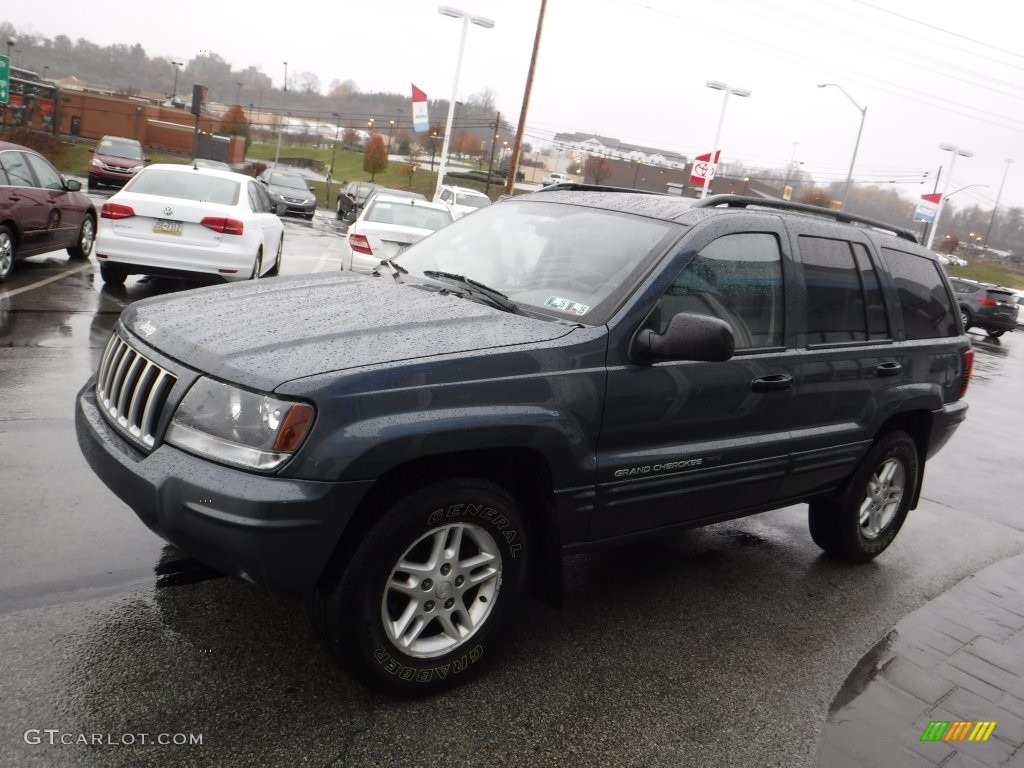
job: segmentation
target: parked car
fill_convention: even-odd
[[[16,260],[65,248],[72,259],[86,259],[92,249],[96,231],[96,211],[90,199],[81,192],[81,182],[66,179],[43,157],[27,147],[0,141],[0,283],[11,275]]]
[[[557,172],[552,172],[542,178],[542,185],[546,186],[563,183],[572,183],[572,179],[568,174]]]
[[[1024,291],[1018,290],[1014,290],[1013,292],[1015,296],[1018,307],[1016,324],[1017,323],[1017,328],[1024,327]]]
[[[121,315],[96,372],[77,396],[79,446],[97,475],[155,531],[220,571],[309,597],[315,619],[341,664],[375,690],[402,696],[423,695],[458,684],[490,662],[526,590],[558,601],[562,556],[807,502],[811,537],[827,554],[856,563],[872,560],[889,546],[920,497],[925,465],[962,423],[974,354],[943,269],[907,230],[809,205],[726,196],[697,201],[666,195],[588,189],[541,191],[503,201],[442,228],[385,264],[374,279],[345,272],[285,277],[269,285],[219,287],[133,302]]]
[[[375,183],[358,181],[349,183],[338,193],[336,211],[336,219],[354,221],[371,193],[383,187]]]
[[[88,172],[88,189],[92,190],[99,186],[122,187],[144,168],[147,161],[141,142],[134,139],[115,136],[104,136],[94,149]]]
[[[229,280],[250,279],[279,274],[283,248],[283,226],[277,213],[284,205],[275,206],[264,187],[251,177],[235,173],[186,165],[156,164],[146,168],[122,189],[102,205],[96,245],[96,256],[104,283],[123,284],[128,273]]]
[[[1018,305],[1017,298],[1012,289],[962,278],[950,278],[962,316],[962,320],[965,331],[973,327],[982,328],[990,337],[1000,337],[1007,331],[1013,331],[1017,325]]]
[[[378,190],[369,199],[358,218],[349,226],[341,268],[359,271],[371,271],[381,265],[382,261],[395,258],[407,248],[432,233],[450,224],[454,220],[446,206],[407,196],[394,195]]]
[[[314,218],[316,207],[316,198],[315,194],[305,178],[296,173],[267,169],[259,178],[274,205],[285,205],[285,213],[294,213],[309,219]]]
[[[483,193],[473,189],[458,186],[442,185],[435,197],[435,201],[445,204],[451,212],[454,219],[459,219],[466,215],[491,204],[490,199]]]

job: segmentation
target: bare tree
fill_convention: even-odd
[[[584,178],[591,183],[601,185],[611,174],[613,170],[611,165],[604,157],[596,155],[592,155],[587,158],[584,168]]]

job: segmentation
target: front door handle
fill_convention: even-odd
[[[792,376],[785,374],[775,374],[754,379],[751,383],[751,389],[755,392],[763,392],[778,391],[788,389],[793,386],[793,380]]]
[[[891,361],[889,362],[882,363],[875,367],[875,376],[882,377],[890,377],[900,374],[902,370],[902,366],[899,362]]]

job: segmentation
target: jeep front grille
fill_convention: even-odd
[[[114,332],[111,337],[101,360],[97,376],[96,395],[101,409],[110,422],[129,438],[148,449],[153,449],[155,438],[154,431],[168,394],[176,380],[174,376],[133,349]]]

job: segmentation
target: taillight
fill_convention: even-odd
[[[106,202],[102,205],[101,212],[101,218],[116,220],[132,217],[136,214],[132,208],[123,204]]]
[[[204,217],[200,222],[201,225],[218,232],[231,235],[243,235],[244,225],[242,221],[234,219],[222,217]]]
[[[960,398],[964,397],[972,376],[975,352],[973,348],[964,351],[962,360],[963,368],[962,382],[960,392]]]
[[[372,255],[373,253],[367,238],[365,236],[357,234],[351,234],[349,237],[349,243],[352,250],[363,254]]]
[[[997,302],[993,300],[986,298],[979,298],[978,303],[983,306],[989,307],[993,307],[997,306]]]

